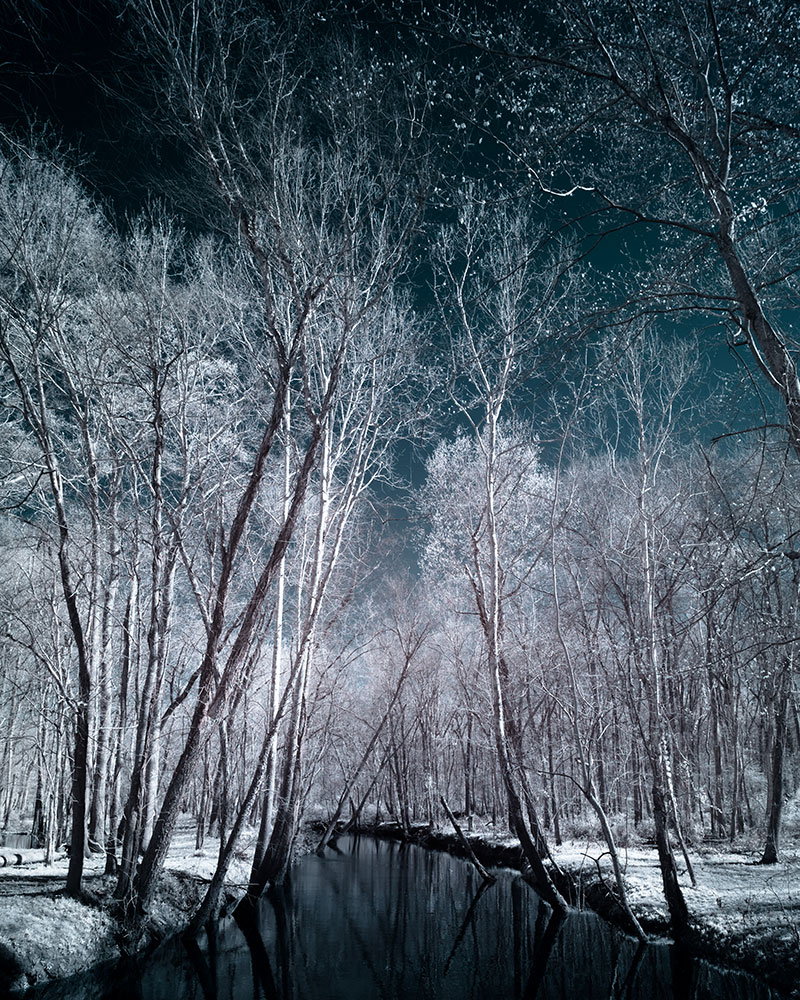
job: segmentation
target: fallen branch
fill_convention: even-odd
[[[482,878],[486,882],[492,882],[496,881],[495,877],[488,872],[479,861],[444,797],[440,796],[441,803],[462,844],[466,850],[470,860]]]
[[[0,867],[5,867],[20,866],[30,864],[41,864],[46,862],[47,858],[45,850],[41,849],[26,849],[0,848]],[[64,855],[57,855],[53,857],[60,857]]]

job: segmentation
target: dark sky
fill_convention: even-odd
[[[115,84],[114,50],[119,51],[119,23],[112,13],[110,4],[90,1],[40,4],[30,0],[0,0],[0,39],[3,62],[0,68],[0,115],[4,129],[23,132],[29,124],[49,124],[70,143],[78,142],[96,150],[111,142],[108,102],[103,88]]]
[[[140,125],[138,110],[146,90],[148,67],[134,52],[124,14],[124,2],[105,0],[0,0],[0,125],[6,133],[22,139],[46,129],[46,147],[59,143],[89,188],[114,211],[122,214],[139,212],[153,193],[153,182],[173,154],[167,142]]]
[[[109,54],[119,25],[108,3],[88,2],[39,4],[30,0],[2,0],[2,33],[4,58],[2,83],[3,115],[6,122],[12,124],[29,114],[61,122],[69,130],[95,129],[99,124],[102,113],[99,87],[110,74]]]
[[[161,198],[168,187],[166,177],[181,175],[180,158],[166,140],[142,127],[135,110],[145,97],[148,66],[134,54],[124,16],[124,3],[107,0],[52,0],[49,4],[30,0],[0,0],[0,123],[5,131],[24,139],[29,129],[50,129],[49,144],[62,139],[87,185],[120,217],[140,211],[152,197]],[[737,362],[728,350],[721,328],[694,321],[712,369],[734,372]],[[602,269],[619,265],[620,247],[606,241],[595,254],[594,264]],[[715,429],[745,416],[726,413]],[[409,455],[412,468],[418,476],[420,469]],[[479,154],[486,163],[485,145]],[[646,237],[640,252],[647,253]]]

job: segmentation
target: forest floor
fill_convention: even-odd
[[[104,875],[105,855],[95,855],[85,860],[82,899],[71,899],[63,893],[69,860],[64,854],[48,867],[42,863],[0,868],[0,996],[20,994],[32,985],[72,976],[97,964],[118,959],[126,952],[119,926],[109,911],[117,878]],[[153,944],[184,929],[193,908],[200,902],[214,870],[219,843],[214,837],[207,837],[202,852],[195,851],[195,823],[187,819],[175,834],[151,911],[148,926],[148,941]],[[249,845],[242,843],[241,857],[233,861],[227,887],[239,896],[246,888],[249,866],[245,860]]]
[[[760,977],[787,996],[800,1000],[800,839],[784,843],[779,864],[759,865],[760,852],[750,848],[702,844],[688,848],[697,884],[693,886],[682,856],[678,855],[680,881],[690,914],[690,936],[687,947],[694,953],[720,964],[742,968]],[[630,905],[649,935],[667,937],[669,922],[655,846],[619,848]],[[605,890],[615,883],[606,845],[591,841],[567,841],[551,851],[560,868],[578,876],[586,900],[604,916],[622,924],[620,909]],[[517,839],[500,835],[491,826],[477,827],[467,835],[474,852],[484,866],[520,867],[521,853]],[[431,831],[426,828],[413,831],[412,840],[462,856],[466,853],[452,830]],[[394,836],[390,829],[378,834]]]
[[[703,845],[690,849],[698,886],[693,887],[683,864],[681,878],[692,921],[692,950],[723,964],[739,966],[757,974],[787,995],[800,1000],[800,842],[785,844],[780,864],[759,866],[757,853]],[[0,868],[0,995],[23,992],[29,985],[72,976],[98,963],[119,959],[121,952],[119,928],[108,911],[116,879],[103,875],[104,859],[100,856],[86,860],[83,900],[68,899],[63,892],[68,862],[64,856],[48,867],[42,864]],[[193,823],[187,819],[174,839],[151,915],[151,940],[158,941],[184,928],[191,908],[201,899],[214,868],[218,843],[208,837],[202,853],[195,852]],[[635,912],[650,934],[665,934],[668,913],[662,897],[660,874],[654,847],[621,848],[627,890]],[[559,866],[579,874],[587,896],[596,907],[600,881],[614,882],[605,848],[591,841],[568,841],[553,851]],[[486,826],[469,835],[475,853],[486,866],[520,867],[519,842]],[[463,857],[463,847],[451,831],[430,831],[427,827],[415,830],[412,839]],[[246,885],[248,844],[242,843],[241,858],[234,863],[228,883],[232,893],[240,894]],[[613,902],[597,907],[613,918]],[[397,829],[383,828],[378,835],[399,836]]]

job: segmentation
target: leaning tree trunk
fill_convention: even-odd
[[[263,785],[269,764],[274,739],[288,702],[289,695],[293,688],[297,672],[291,674],[280,700],[275,707],[275,713],[269,726],[264,735],[257,763],[248,788],[240,804],[226,839],[221,843],[217,866],[203,901],[194,915],[188,928],[190,933],[196,933],[210,920],[214,919],[218,914],[221,897],[227,875],[246,820]],[[263,859],[263,850],[259,857]]]
[[[742,262],[734,233],[734,211],[728,202],[720,209],[721,219],[716,241],[724,264],[729,274],[734,294],[740,308],[742,326],[756,362],[783,398],[788,419],[788,439],[796,457],[800,460],[800,379],[795,359],[783,339],[773,327],[765,313],[756,289]]]
[[[497,667],[493,671],[495,679],[494,692],[495,742],[502,779],[507,794],[509,813],[509,824],[513,833],[519,839],[523,854],[531,869],[535,887],[545,900],[557,911],[565,912],[568,908],[566,901],[556,887],[553,882],[526,822],[521,799],[518,791],[506,729],[505,709],[499,674]],[[541,831],[536,829],[535,833],[541,836]]]
[[[760,864],[776,864],[779,859],[779,845],[784,793],[784,760],[786,737],[786,726],[788,705],[791,682],[791,658],[787,658],[783,668],[777,700],[775,718],[774,735],[771,758],[771,777],[767,810],[767,834],[765,847]]]
[[[269,841],[261,856],[260,864],[252,867],[247,897],[251,901],[260,897],[269,884],[282,882],[288,869],[297,828],[298,805],[300,800],[305,702],[309,651],[300,652],[299,666],[287,736],[288,745],[282,771],[274,822]]]
[[[656,845],[662,878],[663,891],[670,915],[674,935],[679,938],[683,936],[688,926],[688,909],[679,883],[677,866],[668,831],[668,812],[666,798],[661,781],[654,779],[652,794]]]
[[[281,375],[281,384],[276,388],[272,412],[261,441],[250,478],[240,499],[225,549],[224,565],[217,583],[205,650],[198,675],[198,695],[183,748],[166,789],[152,837],[136,878],[136,897],[130,914],[139,917],[147,912],[157,879],[166,858],[168,848],[183,802],[185,789],[195,769],[205,732],[211,716],[218,711],[251,645],[257,621],[272,583],[285,557],[304,503],[310,477],[317,464],[317,452],[323,430],[324,416],[317,419],[307,446],[303,462],[295,480],[289,514],[284,520],[267,560],[241,616],[236,636],[218,682],[218,653],[226,623],[228,593],[233,581],[237,551],[263,478],[266,461],[283,417],[283,406],[291,368],[285,368]],[[338,379],[331,377],[324,405],[329,408]]]
[[[276,582],[276,596],[273,620],[274,628],[268,710],[271,719],[275,719],[281,691],[284,617],[286,582],[286,565],[284,560],[279,569]],[[265,847],[271,832],[274,818],[278,760],[278,729],[276,725],[269,753],[263,809],[253,866],[260,865]],[[282,476],[283,498],[282,516],[285,521],[289,514],[291,463],[291,395],[287,389],[287,403],[283,419],[284,448]]]

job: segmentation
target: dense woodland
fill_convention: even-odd
[[[799,12],[793,3],[712,0],[539,3],[501,23],[497,14],[468,21],[418,10],[260,9],[258,4],[134,2],[119,17],[120,40],[144,67],[128,93],[108,95],[171,153],[145,207],[121,213],[69,146],[43,127],[4,134],[0,167],[0,360],[2,364],[0,829],[31,832],[49,854],[70,845],[69,893],[80,894],[84,857],[103,851],[130,919],[145,915],[177,822],[192,817],[199,849],[210,834],[221,837],[218,870],[196,924],[216,913],[227,868],[238,851],[252,859],[251,897],[285,876],[301,823],[321,820],[323,845],[344,823],[446,823],[443,798],[467,826],[486,821],[519,837],[533,881],[555,907],[569,900],[569,887],[548,859],[548,844],[586,836],[618,846],[654,838],[675,928],[686,918],[674,857],[706,838],[744,842],[768,864],[800,823],[800,722],[795,662],[800,608],[800,381],[796,367]]]

